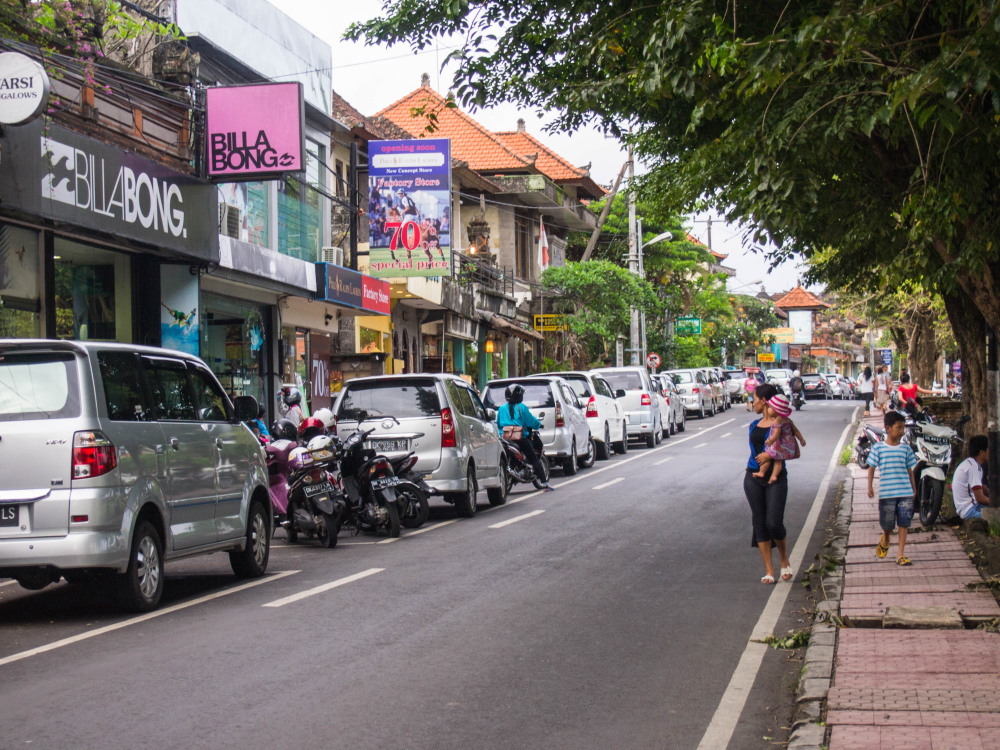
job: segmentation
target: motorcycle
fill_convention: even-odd
[[[791,403],[796,411],[800,410],[805,404],[804,387],[801,382],[791,387],[792,394]]]
[[[400,535],[399,488],[408,496],[421,491],[418,486],[396,475],[389,460],[385,456],[376,454],[374,450],[364,448],[365,441],[377,428],[357,431],[338,446],[340,476],[348,501],[342,524],[355,528],[355,533],[385,529],[390,537],[395,538]]]
[[[528,438],[540,460],[544,469],[544,477],[537,477],[534,470],[523,451],[515,440],[501,436],[500,440],[508,460],[508,482],[507,493],[515,483],[533,483],[537,480],[548,483],[550,471],[549,459],[544,453],[542,441],[537,431],[531,431]]]
[[[299,534],[316,536],[324,547],[331,548],[336,546],[342,518],[348,508],[348,502],[335,474],[330,471],[336,463],[333,439],[323,437],[324,443],[317,444],[311,440],[308,447],[295,448],[289,453],[288,464],[290,471],[287,484],[287,506],[286,517],[283,523],[289,544],[297,543]]]
[[[885,432],[883,428],[873,426],[863,422],[861,433],[858,438],[855,448],[855,459],[858,465],[862,467],[867,467],[867,459],[873,445],[878,442],[883,442],[885,439]]]
[[[952,444],[958,439],[958,432],[952,428],[917,419],[911,427],[911,446],[917,460],[914,470],[917,486],[915,501],[916,508],[923,526],[932,526],[940,513],[946,475],[952,460]],[[968,421],[970,417],[966,415],[960,420],[960,426]]]
[[[269,483],[269,492],[276,526],[283,524],[287,517],[288,493],[288,484],[291,471],[289,464],[290,455],[292,450],[298,447],[298,442],[282,439],[270,442],[261,442],[265,452]]]
[[[403,527],[412,529],[419,528],[427,520],[429,513],[429,495],[440,494],[428,485],[424,479],[424,475],[413,470],[418,459],[414,453],[410,453],[398,458],[390,459],[390,463],[395,474],[401,481],[396,486],[397,505],[400,518],[400,522]]]

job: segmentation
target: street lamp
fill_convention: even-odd
[[[631,312],[632,352],[634,358],[637,350],[639,353],[638,364],[645,366],[647,352],[646,315],[633,308]],[[656,236],[647,242],[643,242],[642,222],[641,218],[637,218],[637,256],[634,273],[644,279],[644,256],[643,252],[645,247],[660,242],[674,239],[674,232],[670,231],[664,232]]]

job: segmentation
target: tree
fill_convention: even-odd
[[[774,312],[773,305],[749,295],[734,295],[727,298],[732,310],[732,319],[715,325],[710,340],[712,348],[719,351],[719,361],[723,360],[720,352],[725,349],[727,359],[734,361],[739,366],[745,350],[773,344],[773,337],[765,333],[766,329],[778,326],[779,321]]]
[[[561,112],[553,127],[570,129],[592,121],[619,135],[630,125],[637,151],[653,166],[645,185],[685,207],[703,198],[733,221],[750,225],[755,241],[773,240],[774,258],[833,249],[840,263],[828,267],[828,279],[847,289],[868,271],[905,260],[907,273],[943,296],[966,361],[981,360],[982,339],[965,337],[965,331],[1000,330],[1000,244],[996,243],[1000,188],[1000,11],[997,0],[952,0],[945,2],[862,0],[761,0],[753,3],[707,0],[638,4],[625,0],[408,0],[381,18],[351,27],[350,36],[383,42],[407,41],[421,49],[438,36],[459,34],[467,41],[452,57],[459,62],[454,88],[461,104],[487,106],[505,101]]]

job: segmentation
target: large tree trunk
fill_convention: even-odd
[[[934,366],[937,354],[936,338],[934,328],[938,316],[928,305],[919,305],[910,314],[906,325],[908,330],[907,363],[912,381],[930,390],[934,379]]]
[[[962,367],[961,372],[963,403],[963,411],[972,417],[963,432],[966,437],[978,434],[986,434],[987,420],[986,351],[986,321],[978,308],[971,304],[965,294],[942,294],[947,314],[959,346]]]

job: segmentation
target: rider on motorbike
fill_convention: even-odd
[[[506,389],[505,396],[507,403],[497,410],[497,423],[502,433],[504,426],[519,426],[523,428],[522,436],[515,441],[534,470],[535,476],[533,483],[536,488],[547,492],[555,490],[542,478],[545,476],[544,467],[529,438],[531,430],[541,430],[542,424],[529,410],[523,403],[524,389],[520,384],[513,384]]]

